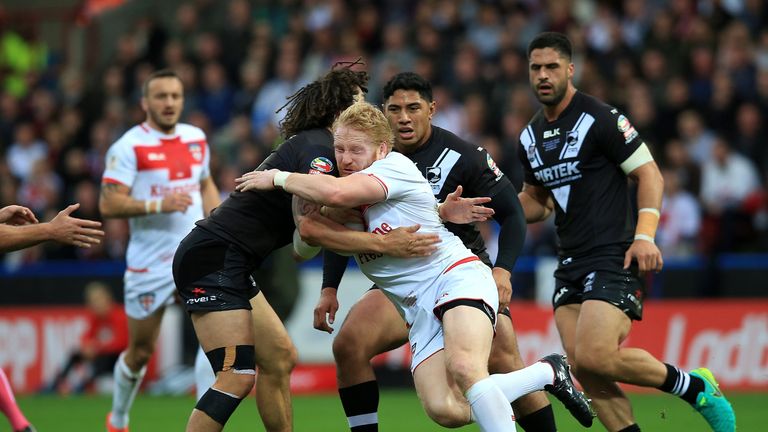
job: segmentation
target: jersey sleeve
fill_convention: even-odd
[[[118,141],[109,148],[106,155],[105,169],[102,178],[102,183],[106,183],[121,184],[130,187],[132,187],[137,174],[137,164],[136,155],[132,147],[126,141]]]
[[[338,177],[338,171],[335,165],[335,158],[332,148],[324,143],[313,143],[308,141],[304,135],[300,134],[292,137],[270,154],[270,156],[260,165],[259,170],[263,170],[275,168],[285,171],[306,174],[330,174]]]
[[[204,150],[203,153],[204,154],[201,168],[201,172],[200,179],[203,180],[208,178],[211,176],[210,165],[210,147],[204,134],[202,140]]]
[[[615,108],[609,106],[605,106],[598,112],[599,116],[596,123],[600,126],[596,129],[600,135],[597,141],[598,145],[604,153],[606,157],[617,165],[621,164],[629,158],[643,143],[643,141],[634,127],[625,115],[621,113]]]
[[[466,155],[466,162],[461,166],[462,174],[460,183],[464,189],[464,196],[473,197],[485,196],[490,197],[494,196],[511,183],[510,182],[487,151],[481,147],[478,147]],[[449,193],[454,191],[446,191]]]
[[[415,168],[410,160],[398,153],[394,153],[387,157],[377,161],[367,168],[357,173],[357,175],[367,175],[373,178],[379,182],[385,191],[386,195],[386,199],[395,199],[403,196],[413,190],[413,183],[423,181],[423,177]],[[413,168],[409,173],[408,167]]]

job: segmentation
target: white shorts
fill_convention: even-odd
[[[143,272],[136,272],[127,270],[124,275],[124,301],[126,314],[131,318],[136,319],[145,319],[159,309],[167,305],[174,303],[175,286],[172,273],[172,269],[169,265],[167,269],[154,269]]]
[[[486,304],[495,317],[498,310],[498,292],[490,268],[478,260],[465,263],[449,269],[447,273],[441,274],[427,289],[423,288],[416,303],[409,306],[401,303],[396,305],[401,311],[410,327],[409,338],[412,353],[411,372],[421,363],[435,353],[444,348],[444,337],[442,323],[435,315],[434,310],[438,307],[456,300],[479,300]]]

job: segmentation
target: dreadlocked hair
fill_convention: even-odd
[[[283,136],[286,139],[302,131],[318,128],[327,128],[331,127],[336,117],[354,102],[354,98],[360,88],[363,92],[367,92],[368,73],[364,71],[355,71],[350,68],[361,63],[359,59],[353,62],[340,62],[335,64],[329,72],[319,79],[303,87],[287,98],[288,102],[275,112],[287,109],[286,115],[280,124]]]

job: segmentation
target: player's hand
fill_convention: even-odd
[[[625,254],[624,267],[625,270],[629,268],[633,260],[637,261],[640,274],[651,271],[660,272],[663,267],[663,260],[662,255],[655,243],[645,240],[639,239],[634,241]]]
[[[10,225],[15,225],[15,226],[38,223],[37,219],[32,211],[26,207],[15,205],[10,205],[0,209],[0,223],[4,223]]]
[[[163,213],[180,212],[185,213],[188,207],[192,205],[193,201],[192,197],[188,194],[180,193],[172,193],[172,194],[165,195],[161,201],[161,212]]]
[[[337,289],[329,287],[326,287],[321,290],[321,294],[317,304],[314,310],[314,318],[313,325],[315,329],[332,334],[335,329],[330,325],[334,324],[336,313],[340,307],[337,298]]]
[[[461,224],[485,221],[494,215],[494,210],[490,208],[480,205],[491,201],[490,197],[462,198],[463,187],[459,185],[454,192],[448,195],[443,203],[439,205],[438,211],[442,220],[454,223]]]
[[[510,303],[512,293],[511,274],[508,270],[500,267],[494,267],[492,270],[492,274],[497,288],[499,299],[499,307],[498,311],[503,311]]]
[[[417,224],[412,226],[397,228],[384,235],[384,247],[382,253],[389,256],[403,258],[418,257],[429,256],[437,250],[437,244],[441,241],[438,234],[434,233],[426,234],[422,234],[416,233],[421,226]]]
[[[93,245],[99,244],[104,235],[103,231],[96,228],[101,227],[101,222],[75,218],[70,216],[72,212],[78,209],[81,204],[77,203],[69,206],[58,213],[56,217],[49,222],[51,229],[51,234],[52,240],[82,248],[89,248]]]
[[[251,171],[234,180],[238,184],[234,187],[237,191],[244,192],[251,190],[270,190],[275,189],[274,180],[275,174],[280,171],[277,168],[264,171]]]

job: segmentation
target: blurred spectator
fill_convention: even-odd
[[[64,367],[56,376],[43,390],[50,392],[57,392],[62,394],[81,393],[89,388],[99,376],[111,374],[120,352],[126,348],[128,340],[127,320],[123,308],[115,302],[112,294],[108,286],[101,282],[91,282],[85,288],[85,304],[87,308],[87,327],[80,344],[79,350],[70,355]],[[84,368],[79,374],[74,373],[76,368]]]
[[[750,214],[744,206],[745,202],[752,194],[759,193],[759,176],[753,162],[732,149],[730,143],[721,137],[717,137],[712,150],[712,158],[703,164],[701,198],[706,213],[705,250],[716,252],[734,251],[739,244],[744,245],[753,239],[753,228]]]
[[[29,122],[23,122],[18,124],[15,130],[15,140],[8,150],[7,159],[11,173],[17,178],[21,180],[26,180],[32,173],[36,162],[43,160],[47,157],[47,147],[46,143],[39,139],[36,135],[33,124]]]
[[[657,243],[662,252],[664,257],[685,257],[694,255],[697,250],[701,220],[701,209],[695,196],[681,187],[681,173],[673,169],[665,168],[662,172],[664,179],[664,195],[657,235]]]
[[[715,135],[707,128],[699,114],[691,109],[680,114],[677,127],[680,138],[694,161],[700,164],[704,163],[712,157],[715,140]]]

